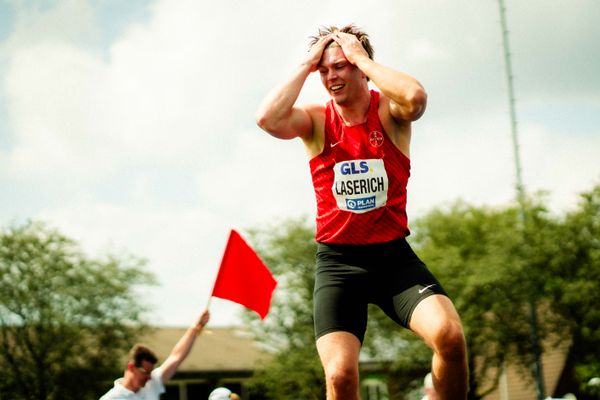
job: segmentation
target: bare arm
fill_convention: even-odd
[[[210,316],[208,310],[205,310],[198,318],[195,324],[188,328],[187,330],[174,347],[168,357],[161,365],[163,383],[169,380],[175,373],[180,365],[186,358],[190,352],[198,335],[207,323]]]
[[[346,57],[350,62],[358,67],[364,74],[370,78],[373,82],[390,100],[390,113],[392,117],[398,121],[414,121],[421,117],[425,110],[427,99],[427,95],[424,89],[418,81],[409,75],[399,71],[389,68],[377,63],[370,59],[360,43],[354,35],[340,32],[336,32],[333,38],[342,48]]]
[[[307,57],[301,65],[297,68],[289,79],[272,90],[263,101],[256,115],[256,122],[263,130],[280,139],[290,139],[298,137],[305,139],[310,138],[313,132],[313,123],[308,107],[297,107],[295,104],[305,82],[310,73],[315,71],[327,44],[332,40],[330,36],[323,36],[311,48]]]

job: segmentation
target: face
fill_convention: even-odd
[[[154,368],[154,364],[151,363],[143,359],[139,367],[134,365],[135,364],[130,364],[130,370],[133,374],[133,378],[131,382],[135,392],[146,385],[145,384],[149,381],[151,377],[151,373]]]
[[[341,47],[337,46],[331,46],[326,48],[317,68],[320,74],[321,81],[328,92],[337,104],[342,105],[350,101],[356,96],[360,95],[360,90],[364,89],[362,85],[367,85],[365,75],[355,66],[346,59]]]

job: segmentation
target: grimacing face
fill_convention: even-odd
[[[324,51],[317,68],[319,72],[322,83],[333,100],[338,104],[344,104],[358,94],[358,90],[363,88],[361,85],[366,84],[366,77],[359,69],[348,61],[345,56],[341,47],[337,45],[330,45]]]

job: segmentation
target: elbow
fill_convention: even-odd
[[[271,133],[277,128],[274,124],[274,119],[269,113],[264,110],[259,110],[255,116],[255,121],[258,127],[267,132]]]
[[[256,113],[255,117],[255,121],[257,125],[257,126],[264,130],[266,130],[266,128],[268,120],[266,113],[265,113],[261,110],[260,110]]]
[[[286,133],[287,131],[284,127],[279,119],[272,115],[266,112],[259,111],[255,117],[255,121],[258,127],[267,133],[274,137],[281,139],[288,139],[292,137]]]
[[[427,94],[423,88],[419,86],[409,95],[407,100],[409,105],[408,110],[408,119],[412,121],[418,120],[424,113],[426,108],[427,102]]]

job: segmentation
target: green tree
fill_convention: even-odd
[[[4,372],[0,384],[0,398],[33,399],[96,399],[107,387],[107,383],[113,378],[122,356],[142,327],[141,316],[144,310],[134,289],[138,285],[153,283],[153,277],[142,269],[144,262],[133,257],[120,257],[108,256],[103,260],[87,258],[74,241],[38,222],[30,222],[0,230],[0,369]]]
[[[509,360],[528,367],[533,361],[533,353],[531,349],[529,303],[532,298],[537,302],[542,295],[543,284],[539,284],[547,275],[540,272],[547,263],[549,253],[545,253],[542,246],[555,231],[554,225],[545,215],[545,209],[537,206],[528,208],[526,233],[518,228],[518,211],[513,208],[472,207],[459,201],[446,210],[438,209],[432,211],[415,223],[415,246],[419,254],[440,280],[455,303],[463,322],[469,350],[471,379],[470,397],[474,398],[495,389],[503,364]],[[491,372],[495,373],[489,387],[482,387],[480,383],[491,380],[483,379]]]
[[[554,346],[567,341],[571,343],[569,358],[574,372],[574,381],[581,382],[599,374],[599,349],[600,315],[596,306],[600,299],[600,265],[599,261],[600,213],[600,187],[595,187],[591,192],[582,194],[582,201],[576,210],[561,218],[548,212],[544,205],[542,196],[530,198],[526,205],[525,220],[521,222],[516,207],[495,208],[487,207],[475,207],[459,202],[446,209],[433,210],[414,224],[414,240],[417,251],[443,284],[453,299],[463,321],[469,349],[471,380],[471,398],[477,398],[496,388],[501,369],[507,362],[521,367],[523,376],[532,379],[531,366],[534,360],[533,343],[531,339],[531,323],[530,304],[534,304],[537,312],[537,331],[539,342]],[[579,392],[566,382],[563,391]]]
[[[584,395],[595,388],[585,386],[591,377],[600,377],[600,313],[597,306],[600,302],[600,185],[583,195],[577,208],[562,218],[552,214],[546,209],[542,195],[527,199],[525,220],[521,220],[519,210],[514,206],[497,207],[473,206],[460,202],[431,211],[411,224],[414,235],[409,240],[419,255],[440,280],[454,302],[462,318],[469,348],[470,378],[470,397],[475,400],[496,389],[502,367],[508,364],[520,366],[523,376],[533,378],[531,371],[534,355],[531,333],[530,305],[534,303],[537,314],[537,332],[540,342],[551,346],[570,342],[569,365],[572,370],[571,380],[564,383],[565,390]],[[263,324],[254,319],[252,323],[258,338],[275,350],[275,360],[259,372],[256,378],[270,398],[323,398],[321,393],[306,394],[302,389],[322,386],[312,327],[312,291],[314,280],[314,227],[301,220],[291,220],[276,227],[254,232],[254,245],[280,281],[268,321]],[[429,367],[432,352],[411,332],[399,328],[376,307],[371,307],[363,354],[375,360],[386,361],[380,365],[389,378],[391,399],[414,398]],[[574,390],[572,385],[581,385],[581,390]]]
[[[265,321],[260,321],[251,313],[246,314],[248,322],[258,340],[274,351],[274,359],[256,371],[251,383],[253,393],[264,395],[268,398],[285,400],[290,399],[324,399],[324,384],[323,373],[314,343],[312,307],[312,294],[314,283],[314,270],[316,246],[314,239],[314,228],[304,219],[288,220],[288,221],[263,229],[250,232],[250,237],[254,247],[265,263],[278,280],[278,284],[268,317]]]
[[[571,342],[567,365],[568,369],[566,380],[579,385],[581,392],[577,392],[578,398],[587,395],[595,399],[600,398],[599,388],[587,386],[587,382],[594,377],[600,377],[600,310],[598,306],[600,302],[600,183],[587,192],[581,194],[579,203],[576,209],[565,216],[557,241],[561,251],[557,253],[549,267],[553,279],[547,283],[546,288],[549,297],[553,299],[552,312],[560,317],[553,328],[557,331],[564,331]],[[568,386],[568,382],[563,383]]]

